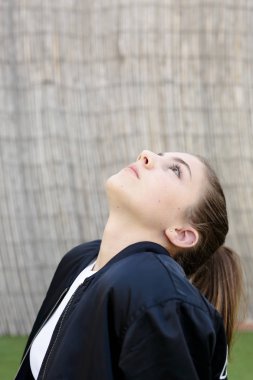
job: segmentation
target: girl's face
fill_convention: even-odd
[[[134,220],[138,221],[147,226],[165,229],[171,227],[176,227],[185,223],[184,216],[184,211],[198,202],[206,186],[206,180],[204,172],[204,166],[198,158],[190,154],[174,152],[156,154],[145,149],[139,156],[136,161],[107,180],[107,189],[110,205],[134,216]]]

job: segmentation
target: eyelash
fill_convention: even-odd
[[[173,171],[178,178],[181,178],[182,171],[180,166],[176,164],[172,164],[174,165],[170,165],[169,168],[169,169]],[[177,174],[175,170],[175,168],[177,170]]]

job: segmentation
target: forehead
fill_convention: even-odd
[[[190,165],[190,164],[199,165],[203,165],[201,161],[194,155],[189,153],[181,152],[165,152],[160,155],[163,155],[164,157],[171,158],[169,159],[176,157],[183,159],[184,161]]]

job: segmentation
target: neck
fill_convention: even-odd
[[[99,252],[94,270],[99,270],[110,260],[118,253],[125,248],[130,245],[142,241],[151,241],[159,244],[167,248],[166,237],[157,232],[136,224],[126,218],[126,219],[119,218],[119,216],[110,215],[106,224],[103,235]]]

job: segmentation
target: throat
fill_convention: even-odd
[[[101,244],[99,252],[94,270],[96,271],[100,269],[116,255],[125,248],[132,244],[142,241],[151,241],[159,244],[166,248],[167,242],[164,234],[158,233],[154,231],[147,230],[147,229],[129,222],[130,221],[125,222],[121,220],[115,220],[109,217],[103,233]]]

